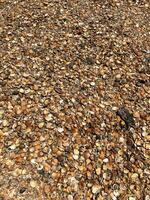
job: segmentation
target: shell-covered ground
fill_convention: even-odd
[[[0,22],[0,200],[136,200],[150,200],[150,94],[150,5],[149,0],[29,0],[0,0],[0,10],[1,15]]]

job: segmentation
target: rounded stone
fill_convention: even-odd
[[[52,116],[53,115],[49,114],[45,117],[46,121],[51,121],[52,120]]]
[[[95,194],[102,188],[98,185],[93,185],[92,189],[92,193]]]
[[[30,185],[32,188],[36,188],[37,186],[37,182],[33,180],[30,181]]]
[[[97,168],[96,170],[96,174],[99,175],[100,175],[101,171],[101,168]]]
[[[65,130],[64,129],[60,127],[57,129],[59,133],[61,133]]]

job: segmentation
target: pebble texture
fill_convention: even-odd
[[[148,0],[67,0],[0,0],[0,26],[0,125],[0,200],[7,200],[141,200],[150,200],[150,194],[150,74],[150,5]]]

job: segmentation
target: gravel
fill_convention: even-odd
[[[150,66],[149,57],[150,35],[149,20],[150,16],[149,9],[149,0],[136,1],[128,0],[123,1],[115,0],[85,0],[64,1],[56,0],[14,0],[0,0],[1,13],[0,26],[1,63],[0,68],[0,191],[0,199],[9,200],[38,200],[42,199],[73,200],[150,200],[150,172],[149,168],[150,152],[150,89]]]

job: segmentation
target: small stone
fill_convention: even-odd
[[[32,146],[30,149],[30,152],[34,152],[35,150],[34,146],[33,148]]]
[[[103,128],[106,127],[106,123],[102,122],[104,123],[101,123],[101,127]]]
[[[9,147],[12,151],[13,150],[16,149],[16,145],[14,144]]]
[[[8,126],[8,121],[7,120],[3,120],[3,125],[4,127]]]
[[[1,119],[4,113],[4,110],[0,110],[0,117]]]
[[[42,128],[44,126],[44,122],[40,122],[38,125],[39,128]]]
[[[24,89],[22,87],[19,91],[20,93],[24,93]]]
[[[17,177],[17,176],[22,174],[22,170],[18,168],[17,168],[13,171],[13,175]]]
[[[103,178],[106,179],[107,177],[107,173],[103,173]]]
[[[55,181],[59,176],[59,173],[55,172],[53,172],[51,176]]]
[[[12,95],[19,95],[19,91],[18,90],[14,90],[13,92],[12,90]]]
[[[64,129],[60,127],[57,129],[59,133],[61,133],[65,130]]]
[[[137,110],[137,112],[134,112],[134,117],[136,118],[140,118],[140,114]]]
[[[119,140],[119,142],[124,143],[125,141],[126,140],[122,137],[120,137]]]
[[[113,193],[115,197],[117,197],[121,194],[117,191],[114,191]]]
[[[94,185],[92,188],[92,193],[95,194],[102,188],[98,185]]]
[[[79,155],[79,153],[78,149],[74,149],[74,153],[75,155]]]
[[[79,183],[77,179],[73,177],[71,177],[69,178],[70,184],[70,185],[75,192],[79,191],[78,190],[78,186],[79,188],[78,183]]]
[[[95,82],[91,82],[90,84],[91,86],[95,86]]]
[[[13,199],[13,198],[15,194],[15,189],[13,189],[9,191],[9,198],[12,199]]]
[[[146,149],[149,150],[150,150],[150,143],[146,143],[145,146]]]
[[[136,197],[129,197],[128,200],[136,200]]]
[[[109,159],[107,158],[103,159],[104,164],[105,163],[108,163]]]
[[[52,120],[52,116],[53,115],[49,114],[45,117],[46,121],[51,121]]]
[[[86,159],[86,163],[87,165],[92,161],[90,159]]]
[[[145,6],[147,9],[149,6],[149,4],[146,3]]]
[[[46,172],[49,172],[51,168],[49,164],[48,163],[44,163],[44,168]]]
[[[40,139],[41,142],[45,141],[45,136],[44,138],[41,134]]]
[[[79,156],[74,154],[73,153],[73,158],[76,160],[78,160]]]
[[[16,109],[16,112],[19,116],[21,114],[23,110],[22,110],[20,106],[19,105]]]
[[[118,79],[122,78],[121,77],[121,74],[117,74],[116,77]]]
[[[133,173],[131,176],[132,179],[134,180],[138,178],[138,174],[137,173]]]
[[[112,195],[112,200],[117,200],[117,197],[114,195]]]
[[[6,165],[10,166],[14,165],[14,161],[12,160],[6,160],[5,164],[6,162]]]
[[[148,134],[145,130],[143,133],[142,131],[142,135],[143,137],[148,136]],[[150,136],[149,137],[150,139]]]
[[[72,195],[68,195],[68,200],[73,200],[73,196]]]
[[[145,200],[150,200],[150,196],[148,195],[147,194]]]
[[[23,169],[22,171],[22,175],[25,175],[27,173],[26,169]]]
[[[45,185],[44,188],[44,190],[46,194],[50,192],[50,186],[49,185]]]
[[[37,187],[37,182],[33,180],[30,181],[30,186],[34,188]]]
[[[119,109],[117,107],[113,106],[112,109],[113,111],[117,111]]]
[[[46,55],[46,60],[49,61],[51,59],[47,56]]]
[[[100,175],[101,171],[101,168],[97,168],[96,170],[96,174],[99,175]]]
[[[24,188],[23,186],[19,191],[21,194],[25,192],[26,190],[25,186]]]

